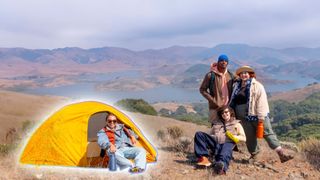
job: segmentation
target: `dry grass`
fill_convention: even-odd
[[[193,141],[191,138],[185,136],[181,136],[185,134],[183,129],[182,129],[178,126],[169,126],[171,127],[167,127],[166,130],[164,130],[162,129],[157,132],[157,138],[161,140],[162,144],[165,148],[163,148],[169,151],[172,151],[180,155],[180,156],[184,156],[188,153],[190,153],[192,148],[191,146]]]
[[[0,143],[0,156],[7,156],[14,152],[17,148],[21,142],[22,138],[26,136],[27,130],[33,126],[32,122],[28,121],[23,121],[22,124],[22,131],[19,131],[15,128],[11,128],[6,131],[5,136],[3,139],[5,139],[5,143]]]
[[[174,126],[170,127],[167,127],[167,132],[170,138],[173,139],[177,139],[181,137],[184,133],[182,129],[178,126]]]
[[[319,170],[320,170],[320,140],[313,138],[309,138],[311,139],[303,140],[303,141],[299,143],[299,147],[301,151],[304,155],[307,161]]]
[[[24,128],[21,122],[26,120],[34,122],[38,122],[52,113],[52,111],[56,109],[56,106],[63,103],[67,101],[67,98],[48,96],[41,96],[31,95],[13,92],[5,91],[0,91],[0,104],[3,104],[0,107],[0,117],[1,121],[0,136],[0,143],[6,143],[6,133],[11,129],[15,127],[17,131],[21,131],[22,128]]]

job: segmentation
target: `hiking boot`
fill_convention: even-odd
[[[197,165],[202,166],[206,166],[207,167],[211,165],[211,163],[207,157],[203,156],[199,158],[197,164]]]
[[[256,154],[251,154],[251,155],[248,160],[249,165],[250,164],[255,164],[253,163],[257,162],[258,156],[259,153],[254,153]]]
[[[214,172],[219,175],[223,175],[226,174],[224,170],[224,163],[220,161],[218,162],[216,162],[214,166]]]
[[[137,167],[132,167],[134,168],[130,168],[129,171],[131,173],[140,173],[144,172],[144,169]]]
[[[282,149],[278,151],[277,152],[281,162],[282,163],[286,162],[294,158],[294,156],[289,154],[285,153],[283,149]]]

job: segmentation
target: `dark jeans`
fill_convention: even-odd
[[[209,157],[209,153],[208,149],[210,149],[215,155],[215,161],[218,162],[220,161],[224,163],[224,171],[226,172],[228,169],[229,163],[232,158],[232,151],[234,147],[235,144],[231,142],[227,142],[223,144],[218,144],[212,136],[206,133],[198,131],[195,135],[194,140],[194,148],[196,156],[199,157],[204,156]]]

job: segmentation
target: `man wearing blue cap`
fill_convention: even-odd
[[[213,122],[218,120],[217,113],[217,109],[223,106],[228,104],[232,92],[232,88],[234,77],[234,76],[231,72],[227,70],[227,67],[229,63],[229,59],[227,55],[222,54],[218,57],[218,61],[217,63],[213,63],[211,66],[210,72],[208,72],[205,76],[199,89],[201,94],[208,100],[209,108],[209,123],[210,121],[213,125],[215,123]]]

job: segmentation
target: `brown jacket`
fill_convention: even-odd
[[[214,122],[210,132],[210,135],[215,139],[218,144],[222,144],[226,142],[234,142],[226,136],[223,123],[219,120]],[[245,132],[244,131],[242,125],[241,125],[239,120],[233,120],[230,122],[228,122],[224,125],[226,125],[226,129],[234,135],[234,137],[238,138],[241,141],[245,142],[246,140]]]
[[[199,90],[203,97],[204,97],[208,100],[209,108],[210,109],[216,109],[224,105],[224,102],[222,96],[221,88],[222,78],[221,74],[213,71],[207,73],[204,78],[200,87]],[[228,90],[229,92],[229,99],[230,99],[232,91],[233,81],[232,77],[231,77],[229,72],[227,72],[224,74],[226,77]],[[211,76],[211,72],[213,72],[215,77],[214,80],[213,88],[213,92],[210,92],[209,85],[210,87]]]

